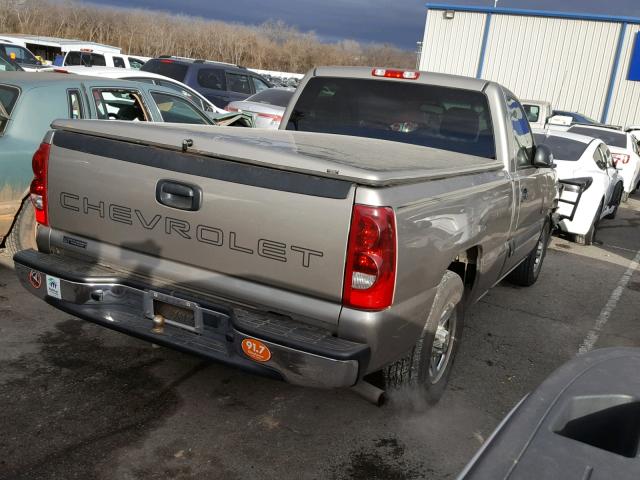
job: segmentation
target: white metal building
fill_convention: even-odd
[[[427,15],[420,64],[421,70],[462,75],[493,80],[503,84],[521,98],[550,101],[554,109],[578,112],[607,123],[625,126],[640,123],[640,18],[573,14],[556,12],[484,7],[458,6],[443,4],[427,4]]]

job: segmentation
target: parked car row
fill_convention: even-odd
[[[140,71],[155,73],[171,78],[187,85],[196,90],[219,108],[225,108],[230,102],[243,100],[254,94],[273,87],[271,83],[263,77],[247,69],[231,64],[171,56],[165,56],[155,59],[151,59],[142,67]]]
[[[621,202],[626,202],[630,194],[640,187],[640,148],[638,138],[630,131],[626,132],[614,127],[590,123],[581,123],[572,125],[565,129],[552,129],[547,122],[546,129],[535,129],[536,143],[548,145],[553,152],[557,165],[557,174],[564,187],[562,193],[559,212],[565,217],[558,225],[561,231],[571,235],[576,242],[588,245],[594,242],[597,229],[601,220],[614,218]],[[563,112],[565,117],[569,117],[568,112]],[[533,111],[528,107],[527,112]]]

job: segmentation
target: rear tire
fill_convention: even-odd
[[[545,222],[536,246],[520,265],[517,267],[508,275],[507,280],[515,285],[527,287],[535,284],[540,273],[550,239],[550,226],[549,222]]]
[[[603,202],[601,202],[599,207],[593,220],[589,230],[585,235],[575,235],[574,238],[575,243],[582,245],[592,245],[595,240],[596,232],[598,226],[600,221],[600,217],[602,212],[603,206]]]
[[[620,182],[616,186],[613,196],[613,201],[611,205],[614,206],[614,210],[603,218],[607,219],[615,219],[617,212],[619,206],[621,202],[623,191],[623,186]]]
[[[37,249],[35,233],[36,233],[36,223],[34,210],[29,200],[26,200],[23,204],[15,221],[12,229],[6,241],[6,246],[8,253],[12,256],[21,250],[32,249]]]
[[[435,298],[422,333],[409,355],[397,361],[382,370],[382,376],[385,390],[394,391],[406,390],[419,393],[428,403],[432,405],[438,402],[445,390],[452,368],[463,328],[464,316],[462,301],[464,286],[460,276],[448,270],[440,282]]]

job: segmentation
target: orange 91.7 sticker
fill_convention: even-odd
[[[260,362],[267,362],[271,357],[271,353],[268,347],[264,343],[259,340],[251,338],[245,338],[242,342],[242,350],[247,356],[253,360]]]

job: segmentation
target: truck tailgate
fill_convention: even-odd
[[[346,251],[355,187],[351,182],[187,153],[65,131],[57,131],[54,136],[48,171],[49,219],[52,228],[121,247],[124,260],[128,249],[164,259],[337,302],[341,299]],[[123,266],[136,269],[123,260]]]

